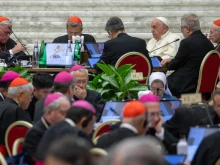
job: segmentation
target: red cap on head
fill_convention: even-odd
[[[69,22],[73,22],[77,23],[82,24],[82,22],[80,18],[76,16],[73,16],[69,18],[68,21]]]
[[[213,23],[218,26],[220,26],[220,19],[216,20],[213,22]]]
[[[124,106],[122,115],[124,119],[125,118],[130,118],[139,116],[144,114],[147,113],[147,110],[143,103],[142,103],[139,101],[131,101],[129,102]]]
[[[8,20],[9,20],[9,18],[2,16],[0,16],[0,22],[2,22]]]
[[[23,85],[29,84],[29,81],[24,78],[19,77],[17,78],[16,78],[11,82],[9,87],[15,87]]]

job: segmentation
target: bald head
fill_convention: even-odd
[[[156,18],[152,21],[151,26],[151,31],[153,36],[156,40],[160,40],[162,35],[164,35],[168,30],[168,26],[160,20],[157,18]]]
[[[220,26],[218,26],[213,23],[212,23],[210,27],[210,40],[215,43],[220,43]]]

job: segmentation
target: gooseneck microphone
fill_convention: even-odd
[[[166,46],[172,43],[179,41],[181,39],[178,39],[180,38],[176,39],[173,41],[162,46],[149,52],[150,53],[151,53]]]
[[[12,30],[11,28],[11,31],[20,44],[25,48],[25,50],[29,56],[31,56],[27,49],[24,47],[24,45],[15,34]]]

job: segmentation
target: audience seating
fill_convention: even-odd
[[[24,140],[24,138],[19,138],[15,140],[12,147],[12,156],[14,156],[22,152],[22,148]]]
[[[211,101],[212,97],[212,94],[215,88],[217,82],[219,66],[220,66],[220,55],[218,51],[213,50],[213,51],[208,52],[206,56],[204,58],[200,66],[200,69],[198,81],[196,93],[201,93],[203,101],[207,102]]]
[[[143,74],[144,80],[138,82],[141,84],[146,84],[147,82],[147,78],[150,76],[151,72],[151,68],[150,61],[142,54],[138,52],[130,52],[128,53],[127,53],[120,57],[117,62],[115,66],[115,68],[117,68],[123,65],[127,64],[131,64],[136,65],[132,68],[138,72],[142,72]]]
[[[108,154],[104,149],[98,148],[94,148],[90,149],[90,151],[91,155],[95,155],[103,157],[108,155]]]
[[[9,127],[6,132],[5,138],[5,142],[6,148],[8,152],[9,156],[12,156],[12,148],[15,141],[19,138],[24,138],[26,134],[30,127],[31,129],[32,125],[32,124],[25,121],[17,121],[13,123],[9,126]],[[19,145],[17,150],[20,151],[21,151],[22,146],[21,144]]]
[[[7,150],[5,146],[4,145],[0,145],[0,152],[4,157],[8,156]]]
[[[0,165],[7,165],[7,163],[3,155],[0,153]]]
[[[93,140],[94,141],[96,137],[97,137],[103,134],[111,131],[111,125],[115,124],[116,123],[120,122],[120,120],[110,120],[102,123],[96,127],[92,138]]]

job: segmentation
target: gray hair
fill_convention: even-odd
[[[109,155],[106,157],[103,164],[108,165],[120,164],[121,165],[132,165],[136,164],[141,165],[164,165],[165,161],[163,157],[164,149],[164,148],[161,143],[158,142],[160,141],[156,141],[155,138],[147,136],[143,137],[130,138],[125,140],[121,142],[117,145],[110,149]]]
[[[73,77],[74,72],[76,72],[77,71],[86,73],[88,76],[88,70],[86,69],[80,68],[82,69],[79,69],[75,71],[70,72],[70,73]]]
[[[10,27],[12,26],[12,22],[9,20],[4,20],[6,21],[2,21],[0,24],[0,27],[2,27],[2,25],[6,25]]]
[[[112,31],[113,32],[117,32],[123,30],[124,30],[124,26],[122,20],[118,17],[115,16],[110,18],[109,19],[106,24],[105,29],[107,32]]]
[[[44,110],[45,113],[47,110],[54,111],[58,108],[61,102],[66,101],[70,101],[66,98],[68,97],[63,96],[59,98],[46,106],[45,106],[43,110]]]
[[[200,22],[198,16],[194,14],[186,14],[182,16],[181,21],[181,26],[186,26],[190,27],[191,31],[193,32],[197,30],[201,30],[200,26]]]
[[[82,31],[83,29],[83,25],[79,23],[73,22],[67,22],[66,25],[67,29],[69,27],[67,26],[75,27],[79,26]]]
[[[24,93],[29,92],[33,90],[33,85],[30,83],[24,85],[13,87],[9,87],[8,90],[8,96],[15,97],[20,93],[18,92],[23,92]]]

